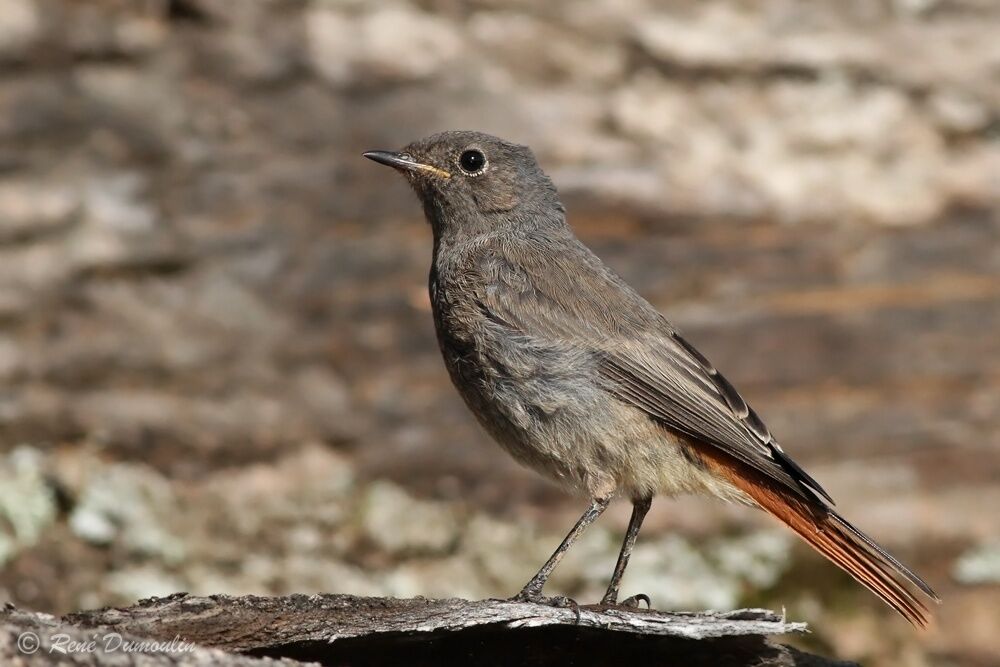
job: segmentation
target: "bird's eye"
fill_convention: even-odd
[[[470,175],[480,173],[485,167],[487,162],[485,156],[480,150],[470,149],[463,152],[459,159],[459,165],[463,171]]]

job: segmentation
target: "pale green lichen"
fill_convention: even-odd
[[[458,517],[452,507],[444,503],[422,500],[413,497],[400,487],[386,482],[375,482],[370,485],[361,504],[360,523],[364,535],[381,549],[390,554],[447,554],[452,550],[458,538],[460,527]]]
[[[167,528],[170,516],[177,513],[176,499],[169,483],[156,473],[141,466],[126,464],[114,464],[95,473],[85,486],[69,519],[70,528],[79,537],[93,544],[105,545],[116,541],[133,553],[156,557],[168,564],[178,563],[184,558],[186,551],[184,543]]]
[[[46,528],[54,522],[57,512],[56,498],[53,489],[46,481],[42,466],[42,457],[39,451],[22,445],[0,460],[0,567],[20,552],[36,544]]]
[[[793,540],[789,534],[772,530],[765,530],[714,540],[710,545],[710,555],[722,572],[740,579],[757,589],[764,589],[773,586],[790,565]]]
[[[1000,583],[1000,540],[979,545],[968,551],[958,558],[953,569],[953,577],[962,584],[991,584]]]

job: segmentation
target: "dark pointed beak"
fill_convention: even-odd
[[[363,156],[374,161],[394,168],[401,171],[421,172],[444,178],[450,178],[451,174],[448,172],[433,166],[415,161],[409,154],[397,152],[376,150],[363,153]]]

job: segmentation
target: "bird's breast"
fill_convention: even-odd
[[[567,346],[564,341],[539,339],[516,329],[492,316],[476,296],[489,286],[479,285],[475,287],[432,280],[431,293],[438,340],[446,366],[456,387],[480,419],[489,418],[510,422],[513,427],[528,431],[583,404],[583,394],[596,391],[589,379],[593,372],[593,359]]]

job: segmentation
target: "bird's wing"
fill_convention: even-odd
[[[638,408],[665,427],[700,442],[715,446],[808,500],[817,500],[817,494],[833,503],[827,492],[779,448],[764,423],[727,379],[660,314],[580,243],[573,240],[560,244],[485,247],[478,253],[477,268],[485,280],[477,301],[492,322],[540,342],[572,346],[595,356],[604,388],[619,399]]]
[[[926,606],[910,592],[894,572],[936,601],[941,601],[925,581],[822,501],[833,502],[819,484],[793,462],[778,446],[759,417],[714,366],[686,340],[660,314],[578,242],[569,238],[560,243],[516,248],[502,245],[483,249],[478,264],[479,304],[493,325],[528,339],[537,347],[571,348],[578,354],[593,356],[605,389],[622,401],[637,407],[666,428],[686,436],[698,448],[704,463],[748,495],[756,504],[789,526],[817,551],[835,563],[915,625],[924,627],[929,621]]]

